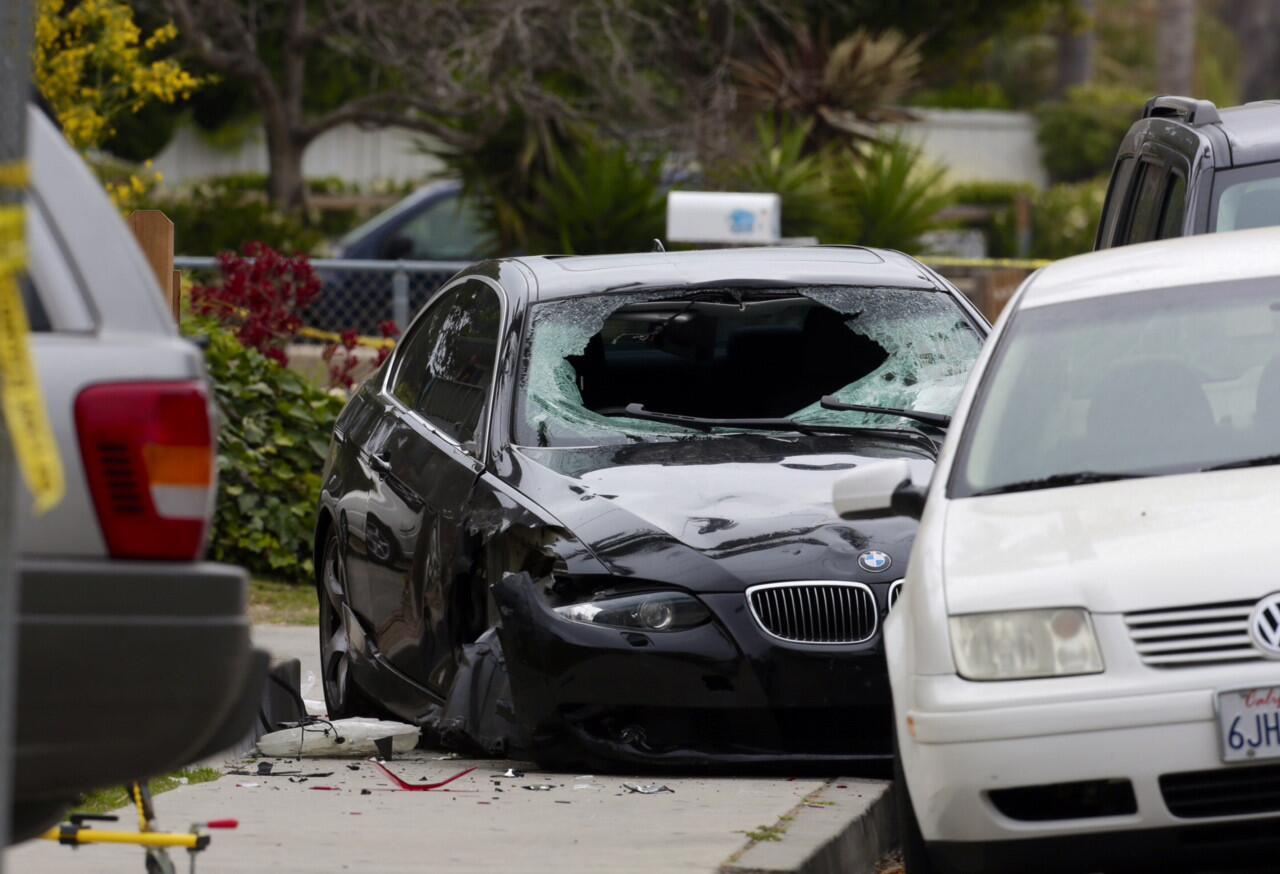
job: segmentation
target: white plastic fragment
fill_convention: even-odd
[[[663,793],[674,793],[674,790],[665,785],[653,784],[646,785],[631,783],[623,783],[623,788],[628,792],[634,794],[651,795]]]
[[[418,727],[398,722],[366,718],[349,718],[333,721],[322,720],[272,732],[261,737],[257,742],[258,751],[264,756],[281,757],[328,757],[371,756],[377,753],[375,741],[391,737],[393,753],[406,753],[417,745],[420,732]]]

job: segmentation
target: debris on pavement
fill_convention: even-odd
[[[624,783],[621,787],[629,793],[634,794],[651,795],[665,793],[674,793],[673,789],[666,785],[653,784],[645,785],[633,783]]]
[[[525,776],[525,772],[512,768],[508,768],[504,773],[498,776],[509,778],[521,778]]]
[[[265,756],[327,757],[368,756],[377,753],[376,741],[390,737],[394,752],[403,753],[413,749],[418,743],[420,730],[415,726],[393,721],[354,717],[332,721],[320,719],[310,719],[264,735],[257,740],[258,751]]]
[[[236,788],[256,788],[261,784],[254,782],[249,783],[235,783]]]
[[[526,790],[535,791],[549,791],[555,788],[552,784],[527,784],[520,787]]]
[[[393,772],[380,761],[376,759],[369,759],[370,763],[380,770],[395,783],[398,789],[404,791],[427,791],[438,790],[476,770],[474,767],[463,770],[441,781],[433,783],[421,783],[417,784],[409,783]]]

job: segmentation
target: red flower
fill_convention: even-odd
[[[198,315],[212,316],[235,333],[240,342],[283,364],[287,364],[286,348],[303,324],[302,314],[320,294],[322,284],[305,254],[285,256],[260,242],[254,241],[244,245],[243,256],[226,250],[217,256],[221,280],[216,284],[194,286],[191,295],[193,309]]]

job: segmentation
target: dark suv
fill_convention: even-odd
[[[1097,249],[1193,234],[1280,225],[1280,101],[1262,101],[1220,110],[1209,101],[1176,96],[1160,96],[1147,101],[1142,118],[1131,127],[1118,150],[1095,245]]]

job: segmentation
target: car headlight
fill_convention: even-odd
[[[702,624],[711,616],[706,607],[694,597],[680,592],[656,592],[641,594],[610,597],[552,608],[558,614],[567,619],[585,623],[649,631],[671,631],[687,629]]]
[[[1010,680],[1078,675],[1103,672],[1103,664],[1089,613],[1082,609],[1066,608],[952,616],[950,620],[953,652],[959,674],[969,680]]]

